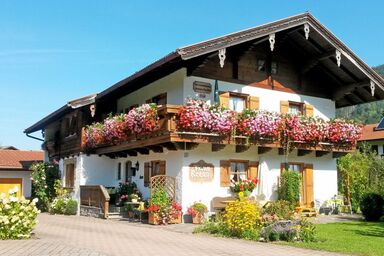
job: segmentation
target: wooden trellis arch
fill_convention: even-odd
[[[176,192],[176,188],[175,177],[168,176],[164,175],[158,175],[150,178],[150,186],[151,198],[154,191],[156,191],[158,189],[164,189],[168,195],[173,201],[175,200]]]

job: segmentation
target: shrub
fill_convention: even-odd
[[[58,214],[75,215],[77,212],[77,202],[76,200],[71,198],[66,189],[63,188],[61,180],[56,180],[54,186],[55,192],[57,196],[52,202],[50,205],[49,209],[50,213],[54,214]]]
[[[188,214],[193,215],[191,216],[196,216],[197,214],[204,215],[207,211],[207,206],[200,202],[195,202],[194,204],[187,209]]]
[[[260,208],[253,202],[247,199],[241,199],[234,202],[228,203],[225,209],[224,219],[224,223],[227,229],[231,232],[233,236],[242,237],[248,237],[250,233],[252,233],[259,229],[260,225]]]
[[[278,190],[278,194],[279,200],[283,200],[288,201],[291,205],[292,208],[296,206],[299,201],[300,197],[300,191],[301,185],[300,176],[298,172],[290,171],[286,170],[281,173],[280,180],[280,186]]]
[[[283,219],[288,220],[293,218],[294,213],[292,210],[290,202],[283,200],[277,200],[279,201],[270,202],[264,206],[263,213],[271,216],[275,216],[280,219]]]
[[[267,242],[272,241],[289,241],[287,242],[297,241],[310,242],[315,241],[315,236],[316,232],[314,224],[304,219],[300,220],[282,220],[274,223],[268,226],[263,228],[260,232],[260,236]]]
[[[374,193],[367,193],[363,195],[360,207],[363,215],[367,221],[378,221],[383,214],[384,200],[382,196],[378,194]]]
[[[69,199],[67,202],[64,212],[64,214],[69,215],[76,215],[77,211],[77,201],[73,199]]]
[[[0,194],[0,239],[21,239],[30,237],[31,232],[33,228],[37,223],[36,217],[39,212],[36,206],[37,199],[32,200],[31,202],[23,197],[19,198],[16,197],[17,189],[18,188],[9,190],[9,197],[8,199],[4,193]]]

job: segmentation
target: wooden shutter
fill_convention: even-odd
[[[285,114],[289,113],[289,102],[287,101],[280,101],[280,113]]]
[[[166,173],[166,161],[159,161],[159,174],[157,175],[165,175]]]
[[[308,117],[313,117],[314,111],[313,106],[309,104],[305,104],[305,115]]]
[[[304,201],[303,203],[308,207],[314,207],[314,200],[313,181],[313,164],[305,164],[304,167],[304,173],[303,177],[304,181]]]
[[[259,108],[259,97],[253,96],[249,96],[248,100],[249,100],[248,108],[251,110],[258,110]]]
[[[220,99],[220,105],[226,108],[229,108],[229,103],[230,93],[228,92],[222,92],[224,93],[220,93],[219,97]]]
[[[230,186],[230,161],[226,160],[221,160],[220,163],[220,186],[222,187],[226,187]]]
[[[247,175],[248,176],[247,178],[252,180],[253,179],[257,179],[258,177],[258,169],[259,163],[255,161],[250,161],[249,163]]]
[[[149,162],[145,162],[144,165],[144,186],[147,187],[149,186],[150,180],[150,164]]]

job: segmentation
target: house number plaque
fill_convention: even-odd
[[[207,163],[203,160],[200,160],[199,162],[193,163],[189,165],[189,175],[190,181],[195,182],[210,182],[213,180],[214,176],[214,165],[212,164]]]

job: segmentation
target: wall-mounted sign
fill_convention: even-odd
[[[199,162],[193,163],[189,165],[189,175],[190,181],[195,182],[210,182],[213,180],[214,176],[214,165],[212,164],[206,163],[205,161],[201,160]]]
[[[199,93],[206,94],[210,94],[212,91],[212,87],[210,83],[202,82],[198,81],[194,81],[193,86],[193,88],[194,92]]]

